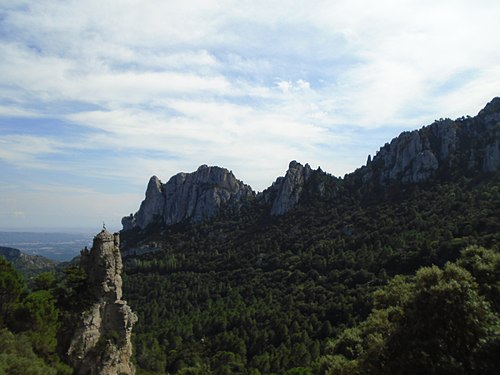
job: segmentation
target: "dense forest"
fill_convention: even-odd
[[[125,297],[139,316],[134,338],[136,362],[141,373],[218,374],[301,374],[400,373],[401,367],[418,351],[421,361],[405,373],[420,373],[423,368],[430,369],[428,373],[469,373],[480,369],[482,373],[494,373],[497,366],[493,354],[498,348],[498,302],[500,222],[500,184],[498,173],[474,178],[461,177],[453,181],[406,186],[395,185],[369,193],[339,185],[337,179],[319,172],[314,179],[322,179],[330,190],[340,189],[335,200],[321,198],[306,190],[299,205],[284,217],[271,217],[263,205],[251,204],[236,214],[228,212],[209,222],[148,229],[151,243],[162,250],[126,258]],[[456,341],[451,333],[456,327],[450,326],[422,331],[418,325],[443,323],[447,321],[417,320],[420,315],[442,316],[446,313],[460,315],[466,311],[472,321],[481,317],[481,327],[471,326],[462,348],[435,350],[432,345],[441,345],[441,339]],[[449,289],[452,294],[457,283],[457,293],[464,293],[471,301],[452,295],[432,305],[427,294]],[[415,330],[421,335],[414,343],[408,335]],[[404,346],[409,352],[395,353]],[[419,305],[420,300],[429,302],[429,306]],[[390,362],[400,356],[402,362]]]
[[[82,285],[83,275],[80,275],[79,282],[71,276],[71,272],[80,273],[75,269],[67,271],[67,276],[60,278],[58,282],[54,272],[46,272],[38,275],[27,285],[25,278],[4,258],[0,256],[0,374],[42,375],[72,374],[72,369],[62,362],[58,348],[58,341],[64,321],[72,309],[64,309],[67,300],[76,300],[76,284]],[[75,285],[67,285],[71,280],[75,280]]]

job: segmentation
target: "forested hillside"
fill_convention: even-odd
[[[57,264],[58,263],[54,261],[39,255],[32,255],[26,254],[15,248],[7,247],[0,246],[0,256],[4,257],[7,261],[11,262],[14,267],[23,274],[29,278],[41,273],[49,271],[54,270]]]
[[[71,289],[68,285],[57,284],[54,273],[41,273],[33,280],[31,289],[28,288],[24,279],[4,257],[0,256],[0,374],[53,375],[68,375],[72,373],[72,369],[63,363],[58,354],[58,338],[62,322],[65,317],[65,312],[57,306],[62,306],[61,300],[66,300]]]
[[[356,326],[368,317],[373,306],[373,292],[385,285],[396,275],[413,275],[420,267],[435,265],[442,267],[449,261],[455,261],[468,245],[479,245],[497,251],[500,238],[500,183],[498,174],[488,174],[470,178],[462,177],[451,182],[407,186],[395,185],[363,195],[338,190],[336,199],[322,199],[305,191],[301,203],[287,215],[275,217],[269,215],[265,205],[254,204],[242,209],[238,216],[228,213],[209,222],[150,229],[149,238],[158,251],[126,259],[125,297],[139,315],[135,339],[136,360],[139,367],[157,373],[286,373],[311,373],[335,372],[336,365],[325,365],[325,354],[332,353],[332,339],[337,340],[344,328]],[[336,180],[325,174],[317,174],[333,189],[338,189]],[[489,307],[498,313],[498,305]]]
[[[210,197],[238,195],[242,184],[226,169],[204,166],[190,174],[180,173],[164,184],[154,176],[150,181],[146,195],[138,213],[125,218],[122,234],[125,263],[124,294],[140,318],[134,332],[135,358],[139,371],[146,373],[210,374],[373,374],[426,373],[442,374],[495,373],[499,366],[494,354],[500,347],[498,326],[499,320],[500,166],[500,98],[495,98],[475,117],[441,120],[415,131],[403,133],[385,145],[359,169],[341,179],[292,161],[286,174],[261,194],[246,194],[243,200],[217,200]],[[172,224],[172,212],[184,219]]]

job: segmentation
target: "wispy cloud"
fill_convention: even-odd
[[[47,169],[51,167],[48,164],[43,162],[38,159],[38,155],[57,154],[63,155],[63,150],[60,149],[60,144],[52,139],[27,135],[8,135],[6,136],[0,136],[0,160],[13,164],[20,167],[27,168]]]
[[[201,163],[224,165],[259,191],[285,170],[289,160],[297,159],[342,175],[363,163],[367,154],[377,151],[381,138],[395,136],[401,130],[424,125],[439,117],[475,114],[500,88],[500,25],[497,19],[500,3],[492,0],[405,1],[381,0],[373,4],[362,1],[239,1],[191,0],[179,3],[158,0],[134,1],[3,1],[0,28],[0,171],[6,171],[5,184],[17,185],[16,178],[27,175],[50,190],[43,174],[64,183],[75,198],[79,193],[89,197],[119,185],[140,192],[151,173],[166,179],[180,170],[192,171]],[[51,193],[33,190],[33,197]],[[19,195],[11,191],[5,197],[14,199]]]

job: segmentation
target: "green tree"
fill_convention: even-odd
[[[500,311],[500,252],[474,245],[468,247],[461,253],[460,257],[457,261],[457,265],[468,270],[479,284],[480,293],[486,297],[493,306],[495,311]]]
[[[4,327],[7,323],[12,312],[20,297],[25,289],[25,284],[20,274],[12,267],[11,263],[0,256],[0,328]]]
[[[491,342],[498,333],[498,316],[495,316],[485,298],[480,295],[478,286],[471,274],[466,270],[454,264],[447,264],[443,270],[436,267],[423,268],[416,273],[414,294],[410,302],[405,307],[404,316],[396,330],[388,339],[386,352],[387,368],[393,373],[411,368],[416,373],[426,372],[430,374],[467,374],[479,371],[482,365],[477,359],[485,342]]]
[[[137,360],[141,367],[148,370],[152,371],[156,373],[164,373],[167,361],[165,352],[162,348],[158,342],[156,338],[143,338],[135,348]]]
[[[285,372],[285,375],[313,375],[312,370],[308,368],[302,367],[295,367]]]
[[[54,270],[49,272],[45,272],[38,274],[35,278],[34,277],[32,290],[36,291],[39,290],[50,290],[54,288],[56,284],[56,278]]]
[[[56,307],[54,298],[50,292],[45,290],[40,290],[29,294],[19,305],[15,312],[15,330],[24,332],[31,340],[34,350],[39,354],[46,357],[51,354],[55,353],[57,344],[56,334],[59,326],[58,319],[58,310]]]
[[[0,329],[0,374],[39,375],[57,375],[57,370],[48,365],[39,357],[33,352],[30,340],[26,335],[15,335],[5,329]]]
[[[366,321],[355,327],[344,330],[327,348],[328,355],[319,360],[319,370],[327,374],[396,374],[400,373],[413,374],[465,374],[476,373],[493,374],[498,367],[497,353],[500,346],[499,335],[500,320],[488,301],[480,292],[486,288],[481,288],[469,271],[453,263],[449,263],[442,269],[435,266],[420,268],[414,278],[396,277],[385,287],[374,293],[374,308]],[[489,252],[481,252],[485,257],[474,260],[475,268],[482,269],[484,261],[488,264]],[[470,259],[471,250],[464,252],[465,259]],[[485,278],[486,283],[494,280]],[[457,264],[464,264],[460,259]]]

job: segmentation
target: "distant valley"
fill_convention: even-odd
[[[78,255],[81,249],[91,244],[93,235],[84,233],[49,233],[0,231],[0,246],[5,247],[10,247],[21,250],[23,252],[30,255],[39,255],[58,262],[68,261]]]

